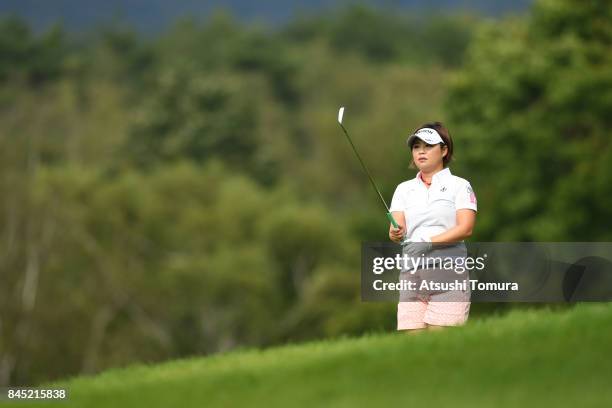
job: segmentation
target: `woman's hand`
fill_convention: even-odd
[[[411,257],[417,257],[425,255],[431,251],[433,247],[431,241],[426,238],[422,237],[415,240],[408,241],[403,247],[403,254],[407,254]]]
[[[401,224],[399,224],[399,228],[394,228],[391,224],[389,232],[389,238],[393,241],[397,243],[399,243],[403,240],[406,230],[405,232],[405,227]]]

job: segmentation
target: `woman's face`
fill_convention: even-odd
[[[439,144],[431,145],[417,138],[412,147],[412,154],[413,160],[418,169],[426,172],[431,171],[443,166],[443,157],[446,155],[447,147]]]

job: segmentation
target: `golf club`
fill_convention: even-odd
[[[373,187],[377,193],[384,206],[387,211],[387,217],[392,224],[395,228],[399,228],[399,226],[393,217],[386,202],[383,197],[380,191],[376,185],[371,175],[361,157],[357,151],[355,146],[348,133],[342,123],[344,111],[344,107],[340,107],[338,114],[338,122],[351,146],[361,165],[368,177]]]

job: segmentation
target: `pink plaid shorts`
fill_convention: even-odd
[[[449,301],[434,301],[414,300],[416,301],[399,302],[397,310],[397,330],[402,330],[424,328],[429,324],[443,326],[459,326],[465,324],[469,315],[470,301],[459,301],[455,302]]]
[[[397,311],[397,330],[401,330],[425,328],[428,324],[442,326],[459,326],[465,324],[468,318],[470,306],[470,290],[468,285],[466,292],[462,290],[440,291],[401,291]],[[400,272],[400,279],[416,283],[417,288],[423,279],[433,279],[437,282],[452,281],[459,278],[467,280],[468,276],[458,275],[453,271],[448,271],[437,269],[425,269],[412,273],[404,271]]]

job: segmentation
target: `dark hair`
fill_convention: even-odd
[[[453,143],[452,138],[447,128],[441,123],[441,122],[438,121],[434,122],[426,123],[417,128],[414,133],[415,133],[422,129],[427,128],[433,129],[438,132],[447,148],[447,154],[443,158],[443,166],[447,167],[450,162],[451,162],[453,154]],[[414,161],[411,161],[410,168],[416,168]],[[411,152],[416,139],[411,142],[410,148]]]

